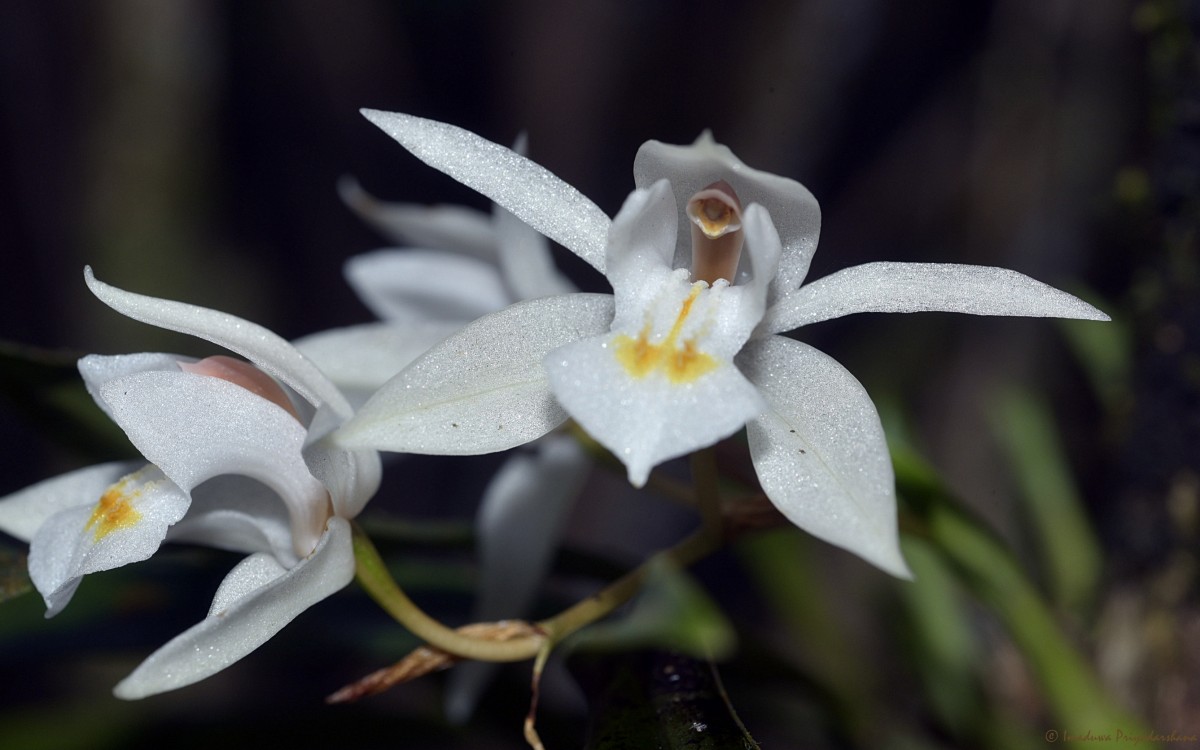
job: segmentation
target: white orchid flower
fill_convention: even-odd
[[[114,689],[118,697],[132,699],[182,687],[214,674],[256,649],[304,610],[347,585],[355,575],[350,523],[380,485],[380,465],[377,452],[334,447],[321,438],[351,415],[350,406],[339,390],[289,343],[268,330],[234,316],[190,305],[129,293],[100,282],[86,269],[86,280],[93,293],[112,308],[136,320],[204,338],[248,359],[250,363],[222,355],[198,361],[164,354],[84,357],[78,366],[95,401],[122,428],[149,463],[106,463],[50,479],[0,500],[0,529],[30,543],[29,572],[52,617],[67,604],[84,575],[149,558],[165,540],[184,541],[249,553],[220,584],[206,618],[156,651]]]
[[[552,173],[512,151],[451,125],[400,114],[366,110],[365,116],[423,161],[491,198],[607,275],[615,295],[575,294],[522,302],[478,321],[424,354],[385,386],[333,438],[345,446],[461,455],[499,450],[538,437],[569,414],[626,464],[632,483],[641,484],[654,464],[721,440],[746,425],[753,464],[767,497],[796,525],[902,578],[911,575],[899,551],[893,473],[877,411],[860,383],[838,363],[810,346],[779,335],[805,324],[859,312],[953,311],[973,314],[1045,316],[1106,320],[1106,315],[1071,295],[1006,269],[946,264],[874,263],[853,267],[801,287],[819,235],[819,207],[800,183],[749,168],[705,133],[691,147],[644,143],[633,164],[637,188],[614,220]],[[735,248],[743,237],[749,260],[739,272]]]

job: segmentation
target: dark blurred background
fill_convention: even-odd
[[[505,145],[526,130],[531,156],[613,213],[632,188],[632,155],[647,138],[686,144],[707,127],[749,165],[803,181],[821,202],[825,221],[811,277],[875,259],[1004,265],[1086,297],[1118,319],[1112,379],[1098,385],[1056,322],[942,315],[862,316],[820,324],[797,334],[845,363],[881,404],[894,405],[936,470],[1003,535],[1014,525],[1013,484],[989,424],[1006,388],[1030,388],[1050,407],[1103,546],[1109,591],[1136,588],[1169,567],[1181,545],[1193,544],[1200,463],[1195,234],[1200,116],[1193,39],[1198,4],[1163,0],[910,0],[813,0],[748,4],[674,0],[490,3],[467,0],[320,2],[110,0],[96,3],[11,0],[0,12],[0,339],[69,352],[208,351],[194,342],[123,319],[87,294],[81,267],[122,288],[211,306],[257,321],[288,337],[371,319],[340,277],[345,258],[384,244],[339,202],[334,185],[348,173],[381,198],[487,206],[483,199],[415,160],[358,114],[362,106],[447,120]],[[353,612],[306,618],[253,658],[255,680],[290,675],[278,700],[233,689],[249,669],[157,702],[118,706],[106,689],[131,662],[94,656],[107,642],[130,660],[159,642],[62,626],[49,641],[0,658],[7,683],[15,670],[64,704],[146,713],[145,744],[203,707],[228,726],[280,723],[292,712],[319,712],[318,698],[371,664],[342,668]],[[20,398],[0,408],[0,494],[90,460],[22,415]],[[347,746],[402,746],[408,713],[436,722],[436,687],[411,687],[388,702],[313,719],[323,732],[370,726],[388,740],[347,740]],[[520,747],[515,718],[493,711],[500,740],[455,734],[467,747]],[[1175,698],[1124,696],[1145,713],[1196,705],[1195,687],[1183,684]],[[564,251],[558,257],[584,288],[606,291],[605,281]],[[89,653],[93,679],[72,690],[64,658]],[[210,591],[227,565],[191,567],[187,556],[175,560]],[[54,715],[55,705],[44,700],[0,715]],[[1195,571],[1188,567],[1174,597],[1195,602]],[[313,659],[318,680],[293,679],[297,660]],[[161,626],[166,635],[193,621],[203,609]],[[41,650],[60,666],[37,676]],[[1175,626],[1200,634],[1194,610]],[[1193,638],[1180,668],[1200,661]],[[473,499],[450,504],[464,518]],[[418,493],[437,501],[437,484]]]

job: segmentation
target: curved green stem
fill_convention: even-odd
[[[398,622],[432,646],[462,658],[496,662],[521,661],[533,658],[583,627],[607,615],[631,598],[639,589],[650,561],[620,578],[597,593],[558,614],[535,625],[538,634],[501,641],[488,640],[467,635],[444,625],[422,611],[396,584],[369,538],[355,524],[353,539],[357,579],[370,596]],[[652,559],[665,558],[681,566],[687,566],[715,551],[721,544],[720,535],[702,528],[671,549],[659,553]]]
[[[386,611],[415,635],[435,647],[463,658],[500,662],[521,661],[535,657],[546,642],[546,637],[540,634],[503,641],[486,640],[465,635],[444,625],[426,614],[402,591],[391,576],[373,544],[356,523],[353,535],[353,546],[356,563],[356,577],[368,594]]]

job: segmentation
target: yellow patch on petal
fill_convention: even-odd
[[[95,541],[99,541],[115,531],[135,526],[143,515],[132,506],[131,501],[138,496],[140,492],[127,493],[128,477],[113,485],[102,495],[84,528],[93,530]]]
[[[616,357],[628,374],[635,378],[643,378],[655,372],[662,372],[672,383],[681,384],[690,383],[717,367],[718,361],[710,355],[699,350],[694,340],[679,341],[680,333],[696,299],[705,285],[697,282],[683,303],[679,313],[669,333],[661,343],[656,344],[649,342],[650,324],[646,325],[636,339],[622,333],[614,339]]]

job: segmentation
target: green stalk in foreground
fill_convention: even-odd
[[[920,459],[902,449],[893,452],[898,487],[908,506],[902,517],[902,527],[908,533],[924,538],[942,555],[967,588],[997,614],[1038,679],[1055,720],[1061,725],[1053,728],[1073,734],[1115,732],[1118,728],[1126,736],[1147,735],[1145,728],[1110,698],[1094,670],[1064,633],[1045,600],[1002,541],[959,506]]]

